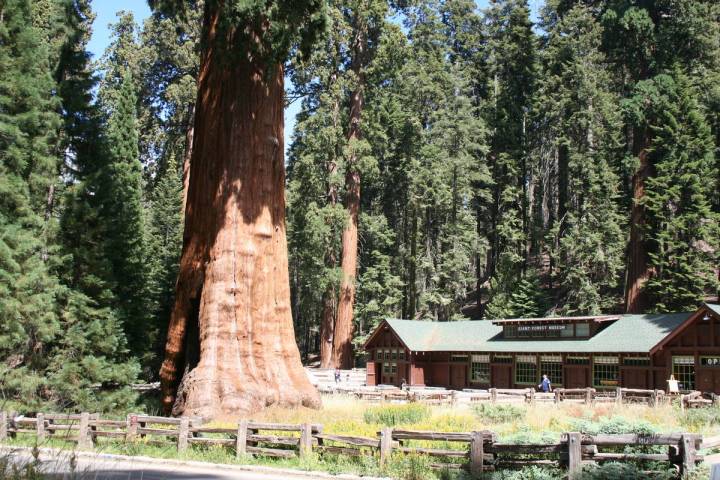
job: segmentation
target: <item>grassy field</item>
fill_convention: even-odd
[[[689,432],[715,435],[720,434],[720,410],[708,409],[681,412],[676,406],[653,407],[609,404],[590,407],[578,404],[548,405],[488,405],[429,406],[418,404],[371,404],[349,397],[336,395],[324,397],[321,411],[303,408],[289,409],[273,407],[253,416],[251,420],[284,423],[297,423],[309,422],[322,424],[326,433],[373,437],[384,426],[418,430],[455,431],[490,430],[496,432],[503,442],[555,442],[563,432],[576,431],[587,433],[612,433]],[[140,441],[130,444],[102,440],[97,449],[104,452],[186,459],[224,463],[258,464],[311,470],[388,476],[405,479],[464,478],[464,473],[431,470],[426,457],[396,455],[386,467],[379,468],[375,457],[351,458],[328,455],[301,459],[281,460],[251,457],[236,459],[233,450],[220,447],[194,447],[180,454],[173,446],[155,446]],[[554,469],[527,468],[520,471],[497,472],[487,477],[497,480],[541,480],[562,478],[562,472]],[[588,472],[587,478],[664,478],[656,476],[648,477],[631,467],[611,465],[598,472]],[[211,422],[212,426],[235,427],[236,419],[229,418]],[[443,445],[433,443],[434,448],[467,448],[463,445],[450,443]],[[13,442],[27,445],[31,438],[18,438]],[[697,478],[707,478],[706,469],[700,469]],[[63,442],[52,440],[45,446],[60,446]],[[427,446],[417,441],[416,446]]]

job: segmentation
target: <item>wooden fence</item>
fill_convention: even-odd
[[[418,402],[430,404],[487,403],[526,403],[530,404],[541,403],[581,403],[585,404],[604,403],[629,404],[645,404],[651,406],[658,406],[670,400],[663,390],[648,390],[624,388],[619,387],[613,390],[597,390],[593,388],[555,388],[552,393],[537,392],[534,388],[520,389],[505,389],[491,388],[487,390],[473,390],[453,391],[433,389],[410,389],[406,390],[394,389],[367,390],[356,390],[351,393],[358,398],[371,401]]]
[[[651,462],[665,462],[676,467],[683,479],[701,458],[697,453],[698,448],[720,447],[720,437],[707,438],[704,442],[701,435],[683,433],[640,435],[589,435],[573,432],[563,434],[557,443],[519,444],[499,442],[495,433],[487,431],[457,433],[401,430],[384,427],[375,437],[359,437],[324,433],[322,425],[306,423],[301,425],[266,423],[242,420],[233,428],[204,427],[199,420],[184,418],[171,418],[131,414],[124,420],[105,420],[94,414],[38,414],[33,418],[0,412],[0,442],[21,434],[34,435],[38,442],[53,438],[74,442],[82,449],[92,449],[103,437],[125,442],[139,441],[168,446],[183,452],[193,445],[217,445],[227,447],[239,457],[250,455],[287,458],[307,456],[312,453],[357,456],[367,455],[375,456],[382,466],[394,454],[417,454],[432,457],[434,468],[465,469],[475,476],[484,471],[533,465],[560,466],[568,469],[570,479],[575,478],[586,463],[614,461]],[[666,453],[623,453],[626,446],[648,447],[667,446]]]

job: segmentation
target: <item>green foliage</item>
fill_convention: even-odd
[[[672,470],[648,473],[644,471],[639,467],[635,465],[623,463],[614,463],[613,462],[597,466],[584,467],[582,472],[578,478],[585,480],[648,480],[655,479],[668,480],[676,478],[676,473]]]
[[[401,405],[383,405],[367,409],[363,416],[365,422],[369,424],[379,424],[390,427],[398,425],[418,423],[430,417],[430,409],[425,405],[414,403]]]
[[[528,467],[524,467],[516,471],[501,470],[501,471],[494,472],[487,476],[489,480],[555,480],[563,478],[564,472],[557,468],[545,468],[533,466]]]
[[[720,425],[720,413],[716,409],[704,408],[697,409],[688,409],[681,413],[679,417],[679,421],[682,426],[690,429],[693,431],[697,431],[709,427]]]
[[[717,287],[716,269],[718,248],[717,233],[720,227],[717,216],[711,209],[711,198],[716,194],[713,184],[707,180],[713,176],[714,156],[710,129],[697,100],[697,94],[686,75],[681,70],[676,70],[670,75],[663,74],[637,87],[644,92],[646,106],[650,98],[650,108],[629,101],[633,113],[649,124],[653,132],[651,157],[655,174],[646,181],[646,192],[642,201],[647,213],[646,237],[651,248],[649,255],[654,274],[645,286],[656,311],[685,311],[694,309],[700,297]]]
[[[503,423],[518,420],[522,420],[525,414],[525,409],[520,408],[513,405],[487,404],[480,404],[473,407],[474,413],[479,417],[481,421],[491,423]]]

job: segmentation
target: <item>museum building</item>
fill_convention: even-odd
[[[594,387],[598,389],[621,387],[649,389],[667,389],[667,380],[673,375],[682,390],[698,390],[720,394],[720,305],[705,303],[696,312],[663,314],[631,314],[438,322],[432,321],[387,319],[378,326],[364,345],[367,355],[367,385],[380,384],[445,387],[454,389],[475,388],[523,388],[537,386],[543,374],[547,374],[555,387],[575,388]]]

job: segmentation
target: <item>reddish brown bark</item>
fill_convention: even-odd
[[[295,340],[291,315],[285,217],[283,142],[283,69],[281,64],[267,65],[247,55],[238,55],[231,60],[213,48],[218,12],[206,12],[205,48],[201,61],[195,117],[194,139],[185,217],[184,244],[161,376],[164,409],[176,415],[195,415],[210,417],[247,414],[273,404],[319,406],[319,397],[303,370]]]
[[[631,211],[630,237],[628,251],[628,267],[626,276],[625,299],[625,309],[627,313],[642,313],[647,305],[646,296],[643,291],[643,286],[652,273],[649,263],[649,259],[645,242],[643,236],[643,230],[645,222],[644,206],[640,203],[645,193],[645,182],[651,173],[651,167],[648,156],[648,150],[649,140],[646,132],[641,132],[636,137],[639,166],[632,179],[633,191],[633,203]]]
[[[189,106],[189,113],[188,126],[186,132],[185,150],[183,160],[183,169],[182,173],[183,185],[182,212],[184,216],[187,199],[187,194],[189,187],[190,164],[191,160],[194,132],[194,103]]]
[[[333,352],[333,341],[337,309],[337,302],[335,285],[329,285],[323,296],[323,308],[320,329],[320,364],[321,368],[336,368],[340,366],[334,361]],[[337,203],[338,195],[336,186],[333,178],[337,170],[337,151],[333,151],[327,165],[328,185],[328,190],[327,199],[329,206],[334,207]],[[328,242],[325,261],[326,266],[332,268],[336,267],[336,258],[335,249],[331,242]],[[333,105],[333,127],[338,128],[340,106],[337,98]],[[333,74],[330,79],[329,84],[331,86],[335,83],[337,75]]]
[[[357,269],[358,234],[358,218],[360,206],[360,174],[357,169],[355,149],[351,145],[351,150],[345,182],[346,192],[346,208],[348,215],[348,220],[342,234],[342,256],[341,263],[342,277],[333,340],[333,359],[336,366],[345,369],[352,368],[353,364],[352,344],[353,328],[353,312],[355,292],[355,281]],[[351,121],[348,138],[350,144],[360,139],[360,121],[363,104],[362,88],[358,88],[353,94],[350,117]]]

